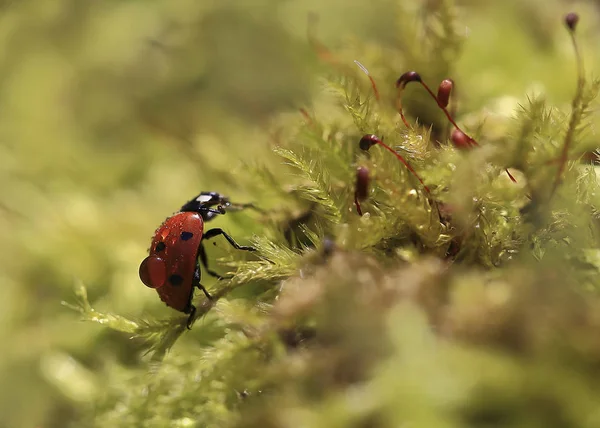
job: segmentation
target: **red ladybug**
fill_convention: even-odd
[[[255,252],[255,248],[237,244],[232,237],[219,228],[214,228],[204,232],[204,223],[210,220],[219,214],[224,214],[226,208],[232,206],[227,198],[215,192],[203,192],[181,207],[180,211],[165,220],[154,234],[148,256],[141,263],[139,269],[139,277],[146,286],[156,289],[161,299],[166,305],[189,315],[187,325],[190,329],[196,309],[192,302],[194,287],[200,288],[208,299],[212,299],[210,295],[200,282],[201,274],[198,257],[209,275],[222,279],[220,275],[208,268],[206,254],[203,244],[203,240],[213,238],[222,234],[235,249]],[[252,206],[249,204],[233,206],[238,209]]]

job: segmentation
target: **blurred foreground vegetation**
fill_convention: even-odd
[[[583,155],[597,149],[594,73],[598,68],[598,7],[595,2],[402,0],[350,1],[54,1],[1,1],[0,197],[0,338],[0,427],[309,427],[600,427],[600,245],[600,195],[595,168]],[[240,202],[252,201],[267,211],[231,213],[213,221],[241,242],[254,244],[261,250],[255,259],[232,251],[222,239],[208,249],[213,268],[237,273],[233,281],[202,280],[220,299],[209,305],[199,292],[194,301],[202,315],[189,333],[182,327],[186,317],[166,307],[139,280],[137,271],[156,226],[183,203],[201,190],[217,190]],[[445,118],[421,87],[412,83],[402,96],[411,128],[406,130],[394,108],[396,79],[407,70],[417,70],[433,88],[445,76],[457,82],[452,101],[459,122],[482,146],[467,152],[450,147]],[[589,103],[576,127],[568,163],[557,190],[553,191],[577,82],[576,60],[562,17],[572,9],[582,15],[577,34],[587,73],[582,97]],[[430,195],[396,158],[376,145],[366,155],[357,144],[366,133],[380,135],[414,166],[431,190]],[[373,184],[361,218],[352,204],[356,166],[369,167]],[[367,77],[352,61],[367,65],[382,94],[377,103]],[[511,183],[503,168],[511,168],[518,182]]]

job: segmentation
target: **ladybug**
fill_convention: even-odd
[[[240,205],[232,205],[228,198],[214,192],[202,192],[182,206],[179,211],[164,221],[158,228],[154,234],[149,251],[149,256],[142,261],[139,268],[139,275],[142,282],[147,286],[156,290],[160,298],[168,306],[189,315],[187,325],[189,329],[194,318],[196,309],[192,302],[194,287],[200,288],[208,299],[213,299],[204,286],[200,283],[201,273],[198,258],[202,262],[208,274],[219,279],[224,278],[209,268],[203,241],[221,235],[236,249],[247,251],[255,251],[254,247],[238,245],[231,236],[219,228],[215,228],[205,231],[204,224],[220,214],[225,214],[227,208],[240,209],[254,206],[250,204]]]

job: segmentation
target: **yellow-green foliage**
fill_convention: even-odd
[[[598,20],[590,3],[568,4],[582,15],[577,33],[587,73],[579,80],[561,2],[407,0],[278,2],[273,0],[247,2],[180,0],[99,2],[26,0],[2,4],[0,38],[3,53],[0,104],[0,261],[0,337],[4,346],[0,362],[0,427],[442,427],[600,427],[600,190],[595,166],[583,155],[596,149],[598,83],[595,79]],[[230,212],[210,222],[259,251],[241,255],[218,237],[208,248],[211,269],[234,275],[228,280],[202,279],[214,300],[196,292],[197,315],[191,330],[186,329],[187,316],[169,309],[138,279],[137,270],[157,225],[201,190],[218,190],[237,202],[252,202],[265,211]],[[431,87],[449,76],[457,83],[450,105],[459,123],[480,145],[472,150],[453,149],[445,116],[417,82],[407,86],[402,101],[411,127],[405,128],[396,110],[396,79],[407,70],[417,70]],[[378,144],[365,153],[357,144],[364,134],[377,134],[416,170],[431,192],[395,157]],[[371,183],[361,218],[354,207],[355,172],[361,166],[370,170]],[[370,80],[353,61],[366,65],[382,97],[377,101]],[[566,143],[568,160],[559,174]]]

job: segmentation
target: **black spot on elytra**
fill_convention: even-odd
[[[169,277],[169,283],[174,286],[180,286],[183,282],[183,278],[182,276],[177,274],[174,274]]]
[[[186,241],[192,238],[194,233],[185,231],[181,233],[180,238],[184,241]]]
[[[160,252],[164,250],[166,248],[166,244],[163,242],[158,242],[155,249],[156,252]]]

